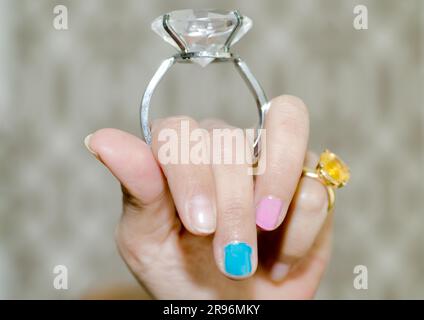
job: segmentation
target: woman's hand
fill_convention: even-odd
[[[151,148],[138,138],[127,133],[114,129],[102,129],[87,137],[85,144],[121,183],[123,192],[123,214],[116,233],[117,243],[123,258],[140,283],[155,297],[161,299],[296,299],[313,297],[330,256],[331,217],[327,211],[327,194],[325,188],[316,180],[300,177],[304,163],[314,168],[317,161],[316,156],[306,152],[309,129],[307,109],[300,99],[290,96],[282,96],[273,100],[266,117],[266,142],[262,151],[266,165],[264,173],[255,177],[248,174],[249,165],[245,162],[198,164],[174,164],[163,161],[167,154],[163,152],[166,142],[162,141],[169,128],[183,137],[181,122],[188,124],[191,131],[201,127],[211,131],[218,128],[226,128],[225,135],[231,135],[235,130],[219,120],[207,120],[200,124],[189,118],[177,117],[155,121],[152,128],[153,140]],[[194,152],[194,145],[190,144],[179,156]],[[204,145],[204,150],[210,151],[210,146]],[[206,142],[199,136],[199,142]]]

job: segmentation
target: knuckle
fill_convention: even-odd
[[[305,256],[313,244],[307,239],[300,237],[294,237],[293,236],[292,241],[287,241],[287,243],[283,251],[284,251],[284,256],[286,257],[290,257],[291,260],[296,261],[297,261]]]
[[[187,123],[191,126],[189,127],[197,126],[197,121],[192,118],[188,116],[175,116],[171,117],[168,117],[161,121],[159,126],[161,129],[165,128],[174,129],[178,131],[180,130],[182,122],[183,123]]]
[[[327,192],[324,187],[320,182],[305,178],[302,178],[301,190],[297,204],[299,205],[299,209],[307,213],[311,212],[312,213],[326,212],[326,210],[328,203],[328,196]]]
[[[121,184],[122,195],[122,199],[124,206],[128,208],[133,211],[139,211],[143,209],[145,205],[138,199],[134,196],[131,193],[125,186]]]
[[[217,163],[221,165],[221,170],[228,171],[228,174],[233,173],[235,168],[239,165],[246,165],[251,146],[246,141],[246,137],[242,129],[230,127],[215,129],[212,135],[212,141],[211,148],[212,154]]]
[[[152,143],[155,149],[171,138],[175,138],[179,141],[184,138],[181,133],[185,130],[192,130],[198,128],[198,124],[193,118],[186,116],[175,116],[153,121],[152,128]]]
[[[241,196],[237,196],[223,200],[222,205],[222,213],[227,222],[236,224],[237,223],[241,220],[242,220],[248,210],[246,203],[242,198]]]
[[[207,118],[205,119],[204,119],[199,123],[201,127],[205,128],[206,129],[210,132],[211,132],[215,129],[219,129],[229,127],[231,126],[223,120],[222,119],[214,118]]]
[[[274,157],[270,157],[268,165],[268,169],[270,173],[274,176],[280,178],[283,176],[285,180],[290,179],[290,183],[294,183],[298,181],[301,168],[302,168],[302,164],[299,160],[299,153],[297,149],[291,147],[284,150],[281,148],[273,152]],[[284,162],[283,162],[279,159],[284,159]],[[292,180],[296,177],[296,181]]]
[[[298,150],[292,150],[292,148],[288,148],[285,150],[280,148],[281,151],[274,151],[272,155],[268,157],[268,161],[266,169],[267,175],[262,178],[268,182],[266,189],[275,190],[274,193],[285,199],[291,200],[292,197],[296,195],[297,184],[299,184],[302,171],[302,161]],[[284,159],[284,161],[280,161],[279,159]]]

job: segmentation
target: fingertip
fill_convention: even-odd
[[[308,110],[306,105],[303,100],[298,97],[291,95],[285,94],[287,95],[281,95],[272,99],[270,105],[272,106],[276,105],[281,106],[291,106],[295,107],[299,110],[301,110],[308,114]]]
[[[289,204],[286,202],[276,197],[272,196],[262,197],[258,203],[256,207],[256,223],[257,227],[264,231],[272,231],[276,229],[280,226],[284,219],[286,215]]]
[[[255,274],[257,267],[257,250],[255,246],[247,242],[239,241],[232,241],[220,248],[218,242],[218,248],[215,248],[216,260],[219,270],[228,278],[234,280],[244,280],[249,278]]]
[[[84,139],[84,144],[87,150],[93,155],[97,158],[98,156],[97,152],[94,151],[91,146],[91,137],[94,135],[92,134],[88,134]]]
[[[135,147],[143,152],[150,150],[146,143],[137,137],[133,135],[118,129],[110,128],[104,128],[98,130],[91,134],[86,137],[87,144],[85,140],[86,145],[90,152],[98,155],[99,157],[104,158],[115,155],[117,152],[121,152],[126,151]]]

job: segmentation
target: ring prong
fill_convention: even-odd
[[[231,44],[234,38],[238,31],[241,27],[243,23],[243,18],[242,16],[238,10],[234,10],[233,13],[235,16],[237,20],[236,24],[227,40],[226,41],[224,47],[226,51],[229,51]]]
[[[183,53],[187,53],[188,52],[188,48],[185,42],[184,41],[172,27],[169,23],[170,16],[169,14],[165,14],[164,16],[163,14],[163,18],[162,22],[164,30],[169,34],[175,43],[176,43]]]

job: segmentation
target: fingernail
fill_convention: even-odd
[[[98,159],[99,157],[97,153],[91,149],[90,144],[90,140],[93,134],[90,134],[86,136],[84,140],[84,144],[88,151],[92,154]]]
[[[216,217],[215,206],[211,202],[208,197],[201,195],[200,196],[196,196],[191,199],[188,204],[188,210],[192,227],[199,232],[205,234],[209,234],[214,232],[216,228]]]
[[[283,203],[280,199],[269,196],[269,197],[262,198],[257,206],[256,211],[256,224],[261,228],[268,231],[276,228],[279,222],[282,211]]]
[[[272,267],[270,273],[270,278],[274,281],[278,282],[284,279],[289,272],[290,268],[290,265],[280,262],[276,262]]]
[[[252,270],[251,259],[252,250],[250,246],[246,243],[242,242],[234,242],[236,243],[231,243],[225,246],[224,250],[225,272],[232,276],[245,276],[250,274]]]

